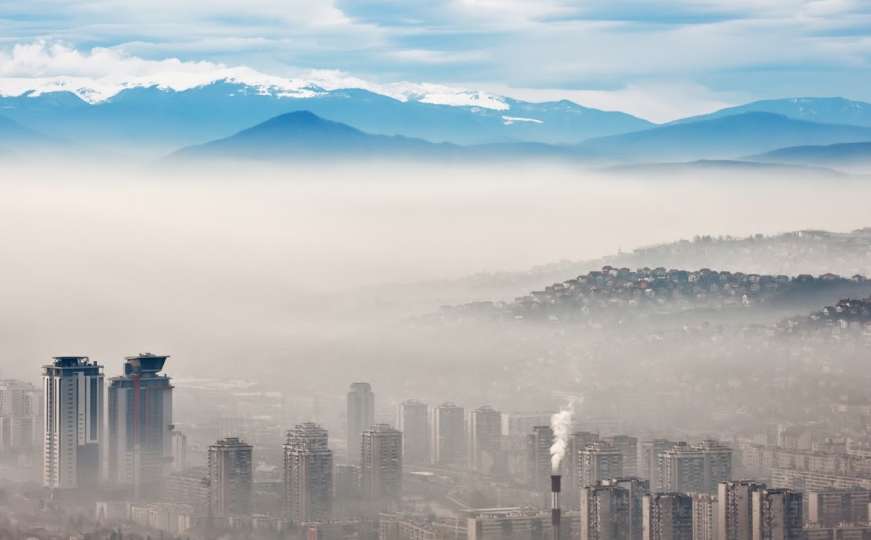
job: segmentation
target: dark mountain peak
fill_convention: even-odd
[[[207,155],[214,157],[227,157],[249,159],[279,160],[288,158],[303,159],[316,155],[330,155],[336,157],[371,155],[397,155],[409,152],[427,154],[431,152],[449,150],[451,145],[436,145],[423,140],[400,137],[368,134],[345,124],[325,119],[309,111],[304,110],[281,114],[229,137],[179,151],[172,156],[185,158]]]
[[[448,143],[433,143],[425,140],[397,135],[383,135],[368,133],[342,123],[329,120],[306,110],[281,114],[230,136],[200,145],[185,148],[171,155],[170,160],[184,160],[201,157],[279,161],[290,159],[298,161],[327,156],[336,159],[378,159],[453,160],[511,160],[535,158],[557,160],[580,160],[591,157],[579,149],[538,143],[519,143],[461,146]]]
[[[337,139],[349,137],[362,137],[366,134],[346,124],[327,120],[307,110],[281,114],[240,132],[238,136],[270,135],[288,137],[303,135],[308,136],[332,137]]]
[[[300,111],[295,111],[279,115],[268,120],[260,125],[263,126],[271,125],[294,126],[306,127],[319,126],[330,124],[335,126],[342,125],[335,122],[331,122],[324,119],[308,110],[302,110]]]

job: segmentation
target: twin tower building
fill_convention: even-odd
[[[168,376],[160,374],[168,357],[146,353],[125,358],[123,366],[123,375],[110,379],[104,404],[104,376],[102,366],[86,357],[76,356],[55,357],[52,363],[43,367],[45,408],[43,481],[46,487],[57,489],[85,489],[95,487],[102,482],[115,486],[129,488],[137,497],[159,494],[161,480],[172,462],[172,385]]]

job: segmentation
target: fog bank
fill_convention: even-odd
[[[384,286],[374,298],[370,286],[457,278],[479,272],[520,270],[557,260],[593,258],[645,245],[705,234],[742,235],[814,228],[844,231],[867,226],[871,184],[854,179],[716,176],[669,178],[617,177],[552,166],[425,167],[369,165],[272,169],[237,166],[224,170],[151,171],[113,170],[79,166],[19,169],[0,180],[0,240],[3,246],[3,278],[0,287],[0,334],[9,359],[0,366],[0,375],[35,379],[39,364],[54,354],[87,354],[109,365],[111,374],[122,355],[149,350],[174,356],[170,372],[176,375],[231,374],[276,382],[271,365],[310,366],[307,377],[317,377],[319,370],[358,365],[362,354],[374,360],[391,353],[395,321],[436,308],[439,301],[463,301],[459,298],[434,298],[430,306],[398,296],[392,299]],[[365,354],[353,344],[360,339],[372,346]]]

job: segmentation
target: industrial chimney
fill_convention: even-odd
[[[553,540],[560,540],[560,532],[561,512],[560,503],[561,481],[561,477],[558,473],[551,476],[552,497],[551,502]]]

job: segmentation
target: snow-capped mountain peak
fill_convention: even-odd
[[[92,105],[109,100],[124,90],[135,88],[155,87],[162,90],[179,92],[219,82],[243,85],[261,94],[282,98],[304,99],[314,97],[332,91],[346,89],[360,89],[395,99],[402,102],[415,101],[432,104],[481,108],[502,111],[511,108],[504,98],[484,92],[427,83],[400,82],[383,84],[375,83],[334,71],[322,70],[313,71],[300,78],[288,78],[266,74],[246,67],[212,69],[201,72],[189,71],[161,71],[133,77],[94,77],[72,76],[24,77],[0,77],[0,96],[15,96],[27,94],[34,97],[53,92],[70,92]]]

